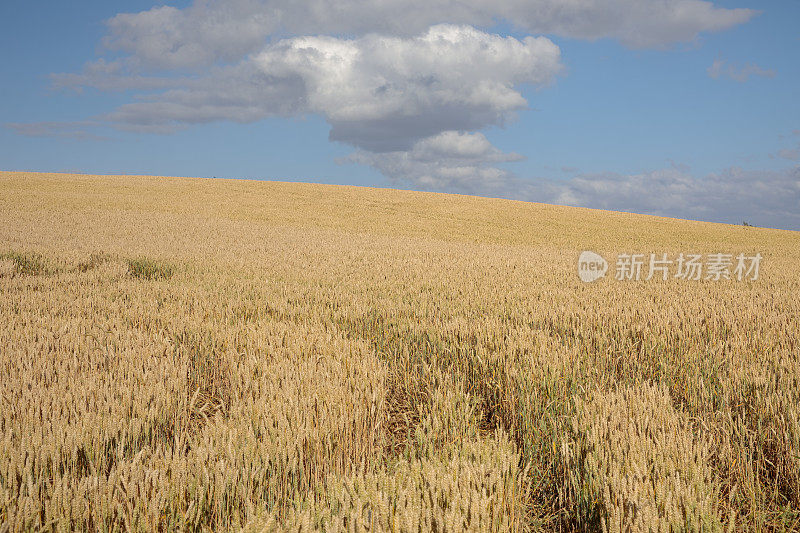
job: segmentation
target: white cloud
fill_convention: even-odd
[[[496,148],[480,133],[469,133],[453,131],[447,131],[418,141],[408,150],[377,153],[361,150],[342,161],[369,165],[402,185],[409,185],[428,190],[446,191],[470,194],[480,194],[488,191],[503,190],[514,178],[510,172],[490,166],[493,164],[524,159],[520,154],[504,153]]]
[[[764,77],[769,78],[774,78],[776,74],[775,70],[765,69],[754,63],[748,63],[740,67],[732,64],[726,65],[726,61],[718,57],[707,70],[708,75],[714,79],[718,79],[724,77],[740,82],[745,82],[752,76]]]
[[[168,6],[162,6],[138,13],[121,13],[108,20],[107,24],[109,32],[103,41],[107,48],[130,53],[133,66],[156,67],[167,69],[179,69],[212,64],[218,61],[236,61],[255,48],[264,44],[268,36],[276,29],[277,15],[265,2],[250,0],[199,0],[183,10]]]
[[[528,104],[517,89],[520,84],[548,84],[561,69],[559,48],[545,37],[517,39],[485,33],[468,26],[438,25],[419,36],[406,38],[372,35],[351,39],[328,37],[296,37],[268,45],[236,66],[213,68],[207,76],[186,81],[185,86],[147,97],[138,102],[125,105],[108,115],[109,119],[123,128],[151,131],[165,131],[191,124],[220,120],[250,122],[268,117],[315,113],[323,115],[333,127],[329,137],[374,152],[409,150],[416,141],[447,131],[467,131],[503,123]]]
[[[83,88],[90,87],[105,91],[144,90],[161,90],[186,84],[186,78],[170,76],[146,76],[129,72],[124,61],[119,60],[107,61],[103,58],[97,60],[86,63],[81,73],[55,73],[50,76],[54,88],[72,88],[81,93]]]
[[[732,168],[700,178],[692,176],[685,170],[674,168],[633,175],[607,174],[579,176],[565,182],[552,184],[551,195],[546,201],[563,204],[652,214],[664,216],[736,223],[747,222],[772,227],[800,229],[800,166],[780,171],[754,171]]]
[[[414,145],[412,152],[416,160],[423,162],[448,161],[452,159],[467,162],[501,162],[522,160],[523,156],[516,154],[506,154],[491,145],[484,135],[480,133],[468,133],[452,131],[447,131],[435,136],[420,140]]]
[[[5,126],[20,135],[28,137],[43,137],[67,139],[80,140],[108,140],[107,137],[94,133],[91,131],[101,125],[94,121],[84,121],[66,122],[50,121],[48,122],[20,123],[6,123]]]
[[[348,161],[372,166],[401,185],[423,190],[460,193],[672,217],[739,224],[743,221],[762,226],[800,230],[800,165],[780,171],[743,170],[736,167],[702,177],[693,176],[688,167],[681,165],[638,174],[601,173],[595,174],[580,174],[568,179],[524,179],[507,170],[495,168],[494,164],[522,159],[518,154],[506,154],[494,148],[483,135],[454,132],[445,132],[436,136],[418,141],[409,151],[378,153],[360,151],[349,157]]]
[[[219,62],[234,62],[262,47],[268,39],[288,35],[364,35],[370,33],[400,36],[417,35],[433,24],[450,23],[488,28],[503,20],[524,31],[583,39],[613,38],[631,47],[664,47],[676,42],[692,41],[701,32],[723,30],[745,22],[756,14],[755,10],[718,8],[711,2],[699,0],[476,0],[430,0],[410,5],[407,0],[197,0],[185,9],[164,6],[137,13],[119,14],[108,21],[109,32],[104,42],[108,48],[128,53],[135,66],[174,69],[198,67]]]
[[[694,0],[575,0],[567,2],[560,0],[545,0],[533,1],[519,0],[513,2],[507,7],[500,7],[501,16],[525,29],[533,32],[592,40],[609,37],[615,39],[632,48],[661,48],[677,42],[686,42],[695,39],[700,32],[724,30],[745,22],[756,15],[756,11],[748,9],[725,9],[716,7],[710,2]]]
[[[777,157],[793,161],[797,161],[800,160],[800,143],[798,142],[794,148],[786,148],[778,150],[776,154],[770,154],[770,157],[774,158]],[[794,129],[789,135],[780,134],[779,137],[781,139],[796,137],[800,137],[800,130]]]
[[[541,202],[718,222],[739,223],[743,221],[762,226],[800,230],[800,165],[780,171],[743,170],[736,167],[702,177],[693,176],[686,168],[677,167],[630,175],[614,173],[585,174],[566,180],[542,180],[528,181],[515,178],[506,183],[500,196]]]
[[[702,177],[693,176],[687,167],[679,165],[640,174],[603,173],[595,174],[580,174],[568,179],[524,179],[508,171],[491,167],[492,163],[517,160],[516,154],[503,154],[491,146],[483,136],[475,137],[463,134],[461,142],[440,156],[440,163],[436,165],[427,147],[431,145],[447,144],[457,133],[448,132],[435,138],[419,141],[411,151],[379,154],[359,152],[350,157],[350,161],[370,165],[402,184],[424,190],[452,192],[529,201],[699,220],[740,224],[744,221],[761,226],[800,230],[800,165],[780,171],[743,170],[736,167]],[[472,144],[483,147],[475,151],[463,149]]]

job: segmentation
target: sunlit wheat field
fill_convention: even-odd
[[[766,531],[800,529],[800,233],[464,196],[340,186],[234,180],[3,172],[0,176],[0,529],[6,531],[535,531]],[[614,280],[614,256],[631,253],[762,254],[757,280]],[[577,258],[586,249],[609,259],[610,273],[592,284],[577,276]]]

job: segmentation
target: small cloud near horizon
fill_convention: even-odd
[[[708,76],[714,79],[727,78],[742,83],[747,81],[752,76],[768,78],[775,78],[776,72],[771,69],[766,69],[754,63],[747,63],[742,66],[737,66],[733,64],[729,64],[721,58],[717,58],[707,70]]]
[[[101,141],[109,140],[109,137],[90,132],[89,129],[101,126],[97,122],[91,121],[78,121],[72,122],[46,121],[44,122],[22,123],[5,123],[4,126],[21,136],[45,138],[55,138],[77,140],[86,140]]]

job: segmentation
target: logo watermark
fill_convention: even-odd
[[[723,253],[705,254],[681,253],[676,256],[671,257],[666,254],[621,253],[616,256],[614,280],[623,281],[635,281],[656,279],[667,280],[672,278],[695,281],[705,280],[718,281],[722,280],[753,281],[758,279],[763,256],[759,253],[748,255],[741,253],[737,255]],[[581,280],[588,283],[604,278],[608,269],[608,262],[600,255],[591,251],[582,251],[578,259],[578,274]]]
[[[603,257],[596,253],[591,251],[584,251],[579,255],[578,266],[578,273],[581,280],[585,282],[592,282],[604,277],[608,269],[608,263]]]

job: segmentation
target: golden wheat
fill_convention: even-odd
[[[788,530],[800,525],[800,233],[450,195],[320,185],[172,178],[0,173],[0,531],[57,530],[525,531],[530,530]],[[757,281],[601,281],[585,285],[576,276],[577,256],[585,248],[611,258],[620,253],[762,253],[762,273]]]

